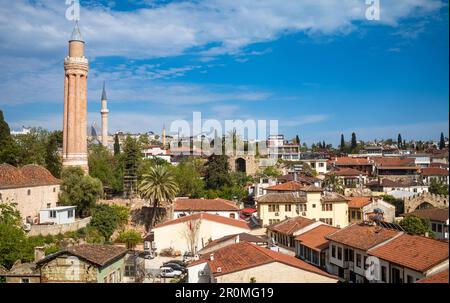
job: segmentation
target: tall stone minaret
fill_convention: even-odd
[[[64,101],[63,149],[63,167],[79,166],[88,174],[87,133],[87,77],[89,68],[88,64],[88,60],[84,55],[84,51],[85,43],[81,35],[77,22],[74,28],[71,39],[69,41],[69,53],[64,62],[65,76]]]
[[[103,90],[101,100],[102,106],[101,110],[102,126],[102,145],[106,147],[108,147],[108,115],[109,111],[107,107],[107,99],[105,85],[105,81],[103,85]]]

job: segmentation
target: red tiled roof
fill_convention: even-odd
[[[338,166],[341,165],[372,165],[368,160],[367,158],[363,158],[345,157],[339,157],[334,160],[334,164]]]
[[[127,248],[111,245],[89,244],[80,244],[82,245],[69,246],[69,247],[54,254],[52,254],[41,260],[36,264],[40,265],[44,264],[48,261],[62,254],[67,253],[77,256],[102,267],[115,260],[125,255],[127,251]]]
[[[350,199],[348,206],[350,208],[361,208],[371,203],[371,197],[349,197]]]
[[[28,187],[37,186],[56,185],[60,184],[60,180],[56,178],[45,168],[41,166],[37,165],[27,165],[21,168],[14,167],[8,164],[0,164],[0,188],[9,188]]]
[[[295,240],[299,241],[303,245],[308,247],[314,250],[319,251],[328,247],[329,239],[328,241],[325,237],[339,230],[339,228],[323,224],[308,231],[296,237]]]
[[[287,182],[279,184],[272,186],[266,188],[267,191],[300,191],[303,186],[298,182],[294,181],[291,181]]]
[[[328,175],[334,174],[338,176],[354,176],[367,175],[367,173],[356,169],[350,168],[344,168],[328,173]]]
[[[383,228],[377,226],[361,223],[359,224],[354,224],[340,230],[333,234],[326,237],[327,239],[362,250],[367,250],[400,234],[400,232],[395,230]]]
[[[405,214],[405,216],[416,216],[421,218],[428,219],[434,221],[439,221],[444,222],[448,220],[449,220],[449,208],[438,208],[432,207],[434,208],[418,209],[412,212]]]
[[[232,244],[217,250],[213,253],[214,260],[210,261],[210,255],[208,254],[204,257],[191,263],[189,267],[206,262],[208,263],[214,276],[219,276],[248,269],[275,262],[277,262],[300,269],[307,271],[330,278],[336,279],[338,278],[325,272],[295,257],[269,250],[247,242],[239,242],[241,243]]]
[[[233,202],[228,200],[218,198],[216,199],[179,199],[174,202],[174,211],[239,211],[239,207]]]
[[[382,166],[383,167],[387,166],[391,167],[395,167],[414,166],[415,164],[415,159],[413,158],[405,158],[385,157],[374,157],[372,159],[378,167]]]
[[[297,231],[316,222],[315,220],[309,219],[304,217],[298,216],[299,217],[289,218],[282,221],[271,225],[267,227],[267,229],[273,231],[287,235],[291,235]]]
[[[420,272],[424,272],[448,259],[449,255],[449,247],[447,242],[440,241],[425,237],[407,234],[404,234],[381,246],[369,251],[369,254],[396,264],[416,270]]]
[[[449,170],[443,168],[429,167],[427,168],[422,168],[421,173],[422,176],[449,176]]]
[[[290,181],[288,182],[287,182],[272,186],[271,186],[265,189],[268,191],[293,191],[312,192],[320,192],[323,190],[322,189],[313,185],[304,186],[298,182],[294,181]]]
[[[419,283],[449,283],[449,271],[450,270],[446,269],[442,271],[424,278],[416,282]]]
[[[181,223],[188,222],[192,220],[207,220],[212,221],[223,224],[242,228],[250,230],[248,223],[246,221],[229,218],[217,215],[210,214],[206,213],[197,213],[192,215],[183,217],[165,222],[156,225],[155,228],[158,228],[162,227]]]

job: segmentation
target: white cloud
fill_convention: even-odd
[[[247,0],[239,1],[217,0],[207,1],[186,1],[170,3],[132,11],[114,11],[107,7],[96,6],[83,8],[81,16],[82,31],[89,46],[89,55],[94,56],[120,56],[140,58],[162,57],[179,55],[192,48],[203,48],[212,43],[216,46],[202,50],[204,54],[215,55],[227,53],[232,54],[236,53],[244,47],[257,42],[272,41],[283,35],[301,31],[311,34],[326,34],[345,33],[352,29],[355,21],[364,21],[365,15],[364,0],[319,0],[285,1],[271,0],[261,1]],[[0,30],[2,41],[0,48],[1,52],[24,54],[39,57],[43,52],[60,53],[70,33],[70,24],[65,18],[66,3],[60,0],[36,1],[36,3],[23,0],[15,0],[0,8]],[[401,18],[435,10],[443,4],[437,0],[386,0],[381,2],[382,10],[380,23],[396,26]]]

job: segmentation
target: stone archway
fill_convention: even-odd
[[[436,207],[441,208],[448,207],[449,196],[439,195],[432,194],[427,192],[422,193],[405,199],[404,202],[405,212],[407,213],[412,212],[417,209]]]
[[[247,169],[246,168],[246,160],[242,158],[237,158],[235,161],[235,171],[237,172],[241,172],[246,173]]]
[[[230,169],[234,172],[239,171],[244,172],[248,175],[252,176],[256,174],[258,170],[259,164],[259,159],[254,156],[244,155],[246,156],[229,156],[229,161],[228,159]]]

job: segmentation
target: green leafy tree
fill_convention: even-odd
[[[205,166],[205,173],[206,185],[208,189],[218,189],[224,186],[229,186],[232,184],[231,179],[228,158],[228,156],[224,155],[218,155],[212,154],[208,159],[208,161]]]
[[[119,228],[123,228],[128,224],[130,215],[130,210],[128,207],[119,205],[112,205],[111,207],[115,213],[115,214],[117,218],[117,227]]]
[[[179,190],[175,177],[171,170],[164,166],[156,165],[158,166],[151,167],[147,173],[143,175],[143,179],[139,186],[139,191],[142,198],[148,200],[152,205],[153,209],[149,224],[151,230],[152,226],[153,227],[156,217],[157,208],[160,207],[161,203],[167,203],[171,204],[177,194]]]
[[[104,237],[107,242],[118,226],[118,218],[116,213],[114,209],[110,206],[104,204],[100,204],[94,208],[92,217],[89,226],[94,228]]]
[[[429,236],[433,237],[434,233],[430,230],[430,227],[429,220],[421,218],[418,217],[413,215],[409,215],[402,219],[399,224],[406,232],[418,235],[425,235],[428,233]]]
[[[261,176],[259,177],[273,178],[277,178],[281,176],[281,173],[279,169],[275,166],[266,166],[263,171],[259,174]]]
[[[22,221],[20,216],[20,212],[16,209],[16,204],[4,203],[0,202],[0,265],[9,269],[16,260],[22,259],[26,245],[26,237],[21,225]]]
[[[16,158],[17,154],[17,150],[13,139],[11,135],[9,126],[5,120],[4,121],[3,111],[0,110],[0,163],[7,163],[13,165],[17,165],[17,160]]]
[[[295,144],[301,145],[300,144],[300,140],[299,135],[296,135],[295,140]]]
[[[59,149],[62,148],[63,142],[63,135],[62,131],[55,131],[50,133],[47,140],[45,154],[45,167],[51,172],[54,177],[61,178],[62,163],[61,158],[59,154]]]
[[[445,141],[444,134],[442,131],[441,133],[439,147],[440,150],[445,149]]]
[[[59,197],[59,202],[63,205],[73,205],[77,206],[77,213],[82,217],[90,214],[90,210],[94,207],[97,201],[103,195],[103,189],[101,181],[92,177],[85,175],[81,168],[77,167],[70,167],[63,170],[62,175],[61,191]]]
[[[326,190],[339,193],[340,194],[344,194],[344,188],[343,184],[341,180],[336,174],[332,173],[326,177],[323,183],[323,186]]]
[[[102,145],[94,145],[90,146],[88,162],[89,164],[89,174],[93,177],[99,179],[105,186],[109,185],[111,178],[113,174],[113,167],[111,164],[113,158],[110,154],[106,147]]]
[[[129,230],[127,231],[121,232],[118,236],[116,240],[117,243],[125,243],[128,250],[129,249],[133,249],[135,248],[137,244],[141,243],[143,241],[140,233],[134,230]]]
[[[182,161],[175,167],[173,169],[176,182],[179,188],[179,195],[192,198],[200,198],[205,188],[205,183],[201,175],[201,166],[202,164],[200,160],[193,158],[189,158]]]
[[[402,199],[398,199],[391,195],[382,195],[381,197],[383,200],[384,201],[389,203],[395,206],[395,215],[398,216],[399,216],[404,213],[404,202]]]
[[[449,194],[449,190],[448,185],[441,181],[435,180],[437,179],[432,179],[430,183],[429,190],[430,193],[434,194],[443,195],[447,195]]]

